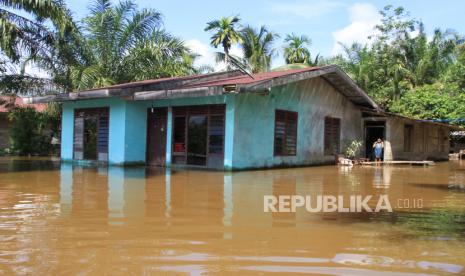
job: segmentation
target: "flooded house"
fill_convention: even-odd
[[[452,125],[416,120],[385,112],[337,66],[326,66],[282,71],[275,71],[251,75],[238,71],[233,71],[183,77],[157,79],[122,84],[91,90],[28,98],[30,103],[54,101],[63,102],[61,146],[61,159],[67,161],[95,160],[117,165],[140,164],[163,166],[188,166],[228,170],[290,166],[298,166],[334,163],[337,155],[342,153],[349,141],[360,140],[365,144],[360,155],[370,156],[373,142],[379,137],[385,141],[384,160],[402,160],[447,159],[449,151],[449,133]]]

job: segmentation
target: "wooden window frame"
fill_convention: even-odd
[[[172,144],[171,149],[172,161],[175,156],[180,156],[184,157],[184,163],[175,163],[178,164],[191,166],[208,167],[208,158],[211,156],[224,156],[225,148],[225,144],[226,136],[225,138],[226,124],[226,104],[206,104],[204,105],[176,106],[173,106],[172,127],[173,130],[171,134],[172,140]],[[188,120],[191,115],[205,115],[207,118],[207,149],[206,164],[205,166],[197,165],[187,164],[188,140]],[[223,115],[223,127],[222,132],[223,136],[222,147],[222,151],[217,153],[211,153],[209,148],[210,142],[210,137],[209,133],[210,127],[210,116],[218,116]],[[176,117],[184,117],[185,123],[185,138],[184,136],[185,152],[175,152],[174,149],[175,122]],[[192,112],[192,110],[203,108],[207,109],[205,113],[200,113]],[[219,107],[222,109],[219,113],[214,107]],[[181,114],[180,110],[183,110]]]
[[[98,159],[99,155],[99,153],[107,154],[107,161],[108,161],[110,134],[110,107],[106,106],[102,107],[88,108],[80,108],[74,109],[73,120],[73,142],[72,155],[73,160],[83,160],[102,161]],[[102,152],[99,152],[99,148],[97,143],[96,152],[97,159],[84,159],[84,148],[85,146],[83,142],[83,144],[82,155],[83,153],[82,159],[76,159],[75,152],[76,152],[75,147],[75,121],[77,116],[81,116],[77,114],[81,113],[83,112],[88,114],[97,113],[95,114],[100,114],[103,112],[105,112],[107,116],[108,124],[108,138],[106,150]],[[97,125],[97,140],[99,135],[98,131],[99,127],[98,128],[99,122]],[[83,131],[85,131],[85,125],[83,125]],[[97,142],[98,144],[98,139]]]
[[[296,156],[297,154],[298,138],[298,112],[286,110],[278,109],[275,110],[274,125],[274,137],[273,150],[273,154],[275,157],[284,156]],[[281,153],[276,152],[277,134],[276,130],[276,126],[278,122],[277,119],[278,115],[281,111],[284,115],[285,119],[284,120],[285,128],[284,126],[284,131],[283,148]],[[288,116],[290,115],[295,116],[295,146],[294,144],[295,149],[294,153],[289,153],[289,149],[286,144],[288,133]]]
[[[342,122],[341,118],[328,116],[324,116],[323,143],[323,148],[324,156],[331,156],[335,155],[340,154],[341,148],[341,134]],[[335,137],[327,137],[328,131],[326,128],[327,126],[327,120],[330,120],[331,130],[331,134],[329,135],[335,135],[332,131],[334,127],[334,122],[338,122],[337,145],[337,149],[335,153],[334,151],[334,145],[332,145],[334,138]],[[328,148],[326,147],[327,143],[327,140],[329,140],[330,147]]]

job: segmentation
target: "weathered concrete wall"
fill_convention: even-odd
[[[450,145],[449,138],[449,129],[446,127],[431,123],[419,122],[399,117],[388,117],[386,121],[386,141],[385,160],[448,160],[449,149]],[[412,151],[406,152],[404,148],[404,125],[413,125]]]
[[[412,160],[416,161],[421,160],[448,160],[449,148],[450,148],[449,135],[449,130],[447,127],[431,123],[421,122],[400,117],[374,117],[370,118],[364,118],[365,122],[371,121],[385,122],[385,134],[386,136],[384,142],[385,146],[384,151],[384,160],[388,161],[397,160]],[[409,125],[413,126],[412,148],[411,151],[406,151],[404,147],[404,135],[405,125]]]
[[[0,113],[0,149],[8,148],[9,146],[9,132],[10,124],[8,120],[7,113]]]
[[[234,120],[233,169],[239,169],[282,166],[291,166],[317,164],[334,162],[335,156],[324,156],[324,120],[325,116],[341,118],[341,152],[347,141],[354,139],[361,139],[363,131],[362,127],[361,112],[354,104],[320,77],[283,86],[273,88],[269,95],[245,94],[236,95],[234,102],[235,109]],[[297,156],[274,156],[274,137],[275,113],[276,109],[288,110],[298,112],[297,147]]]

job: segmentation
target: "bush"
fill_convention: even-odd
[[[345,149],[345,154],[346,158],[350,159],[354,159],[357,155],[363,143],[362,142],[362,141],[357,140],[353,140],[349,142]]]
[[[12,152],[19,155],[46,155],[50,153],[52,149],[51,140],[51,130],[50,123],[51,119],[49,114],[46,112],[42,113],[38,112],[31,108],[15,107],[9,114],[9,120],[12,122],[10,130],[10,139]]]
[[[406,93],[400,100],[394,102],[391,106],[390,111],[409,117],[418,119],[435,120],[445,120],[457,123],[463,126],[465,122],[462,121],[465,116],[465,90],[453,84],[447,83],[436,83],[432,85],[424,85]]]

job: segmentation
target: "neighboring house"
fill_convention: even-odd
[[[449,150],[448,135],[452,126],[444,124],[413,120],[385,112],[343,72],[337,66],[324,66],[263,73],[250,76],[237,71],[193,76],[142,81],[71,93],[28,98],[29,102],[59,101],[63,103],[61,154],[63,160],[92,160],[107,161],[111,164],[147,164],[167,166],[177,165],[224,169],[242,169],[335,163],[336,155],[342,153],[346,144],[355,139],[363,141],[366,146],[363,150],[363,155],[369,156],[374,139],[381,138],[385,140],[385,160],[406,159],[412,160],[431,159],[447,159]]]
[[[0,96],[0,150],[4,149],[9,147],[9,131],[11,124],[8,118],[8,112],[16,106],[23,107],[30,107],[35,109],[40,112],[44,111],[47,105],[43,103],[35,104],[25,104],[22,98],[14,96]]]
[[[465,150],[465,131],[461,130],[462,131],[453,131],[451,134],[451,147],[450,152],[453,153],[458,153],[461,151]]]

